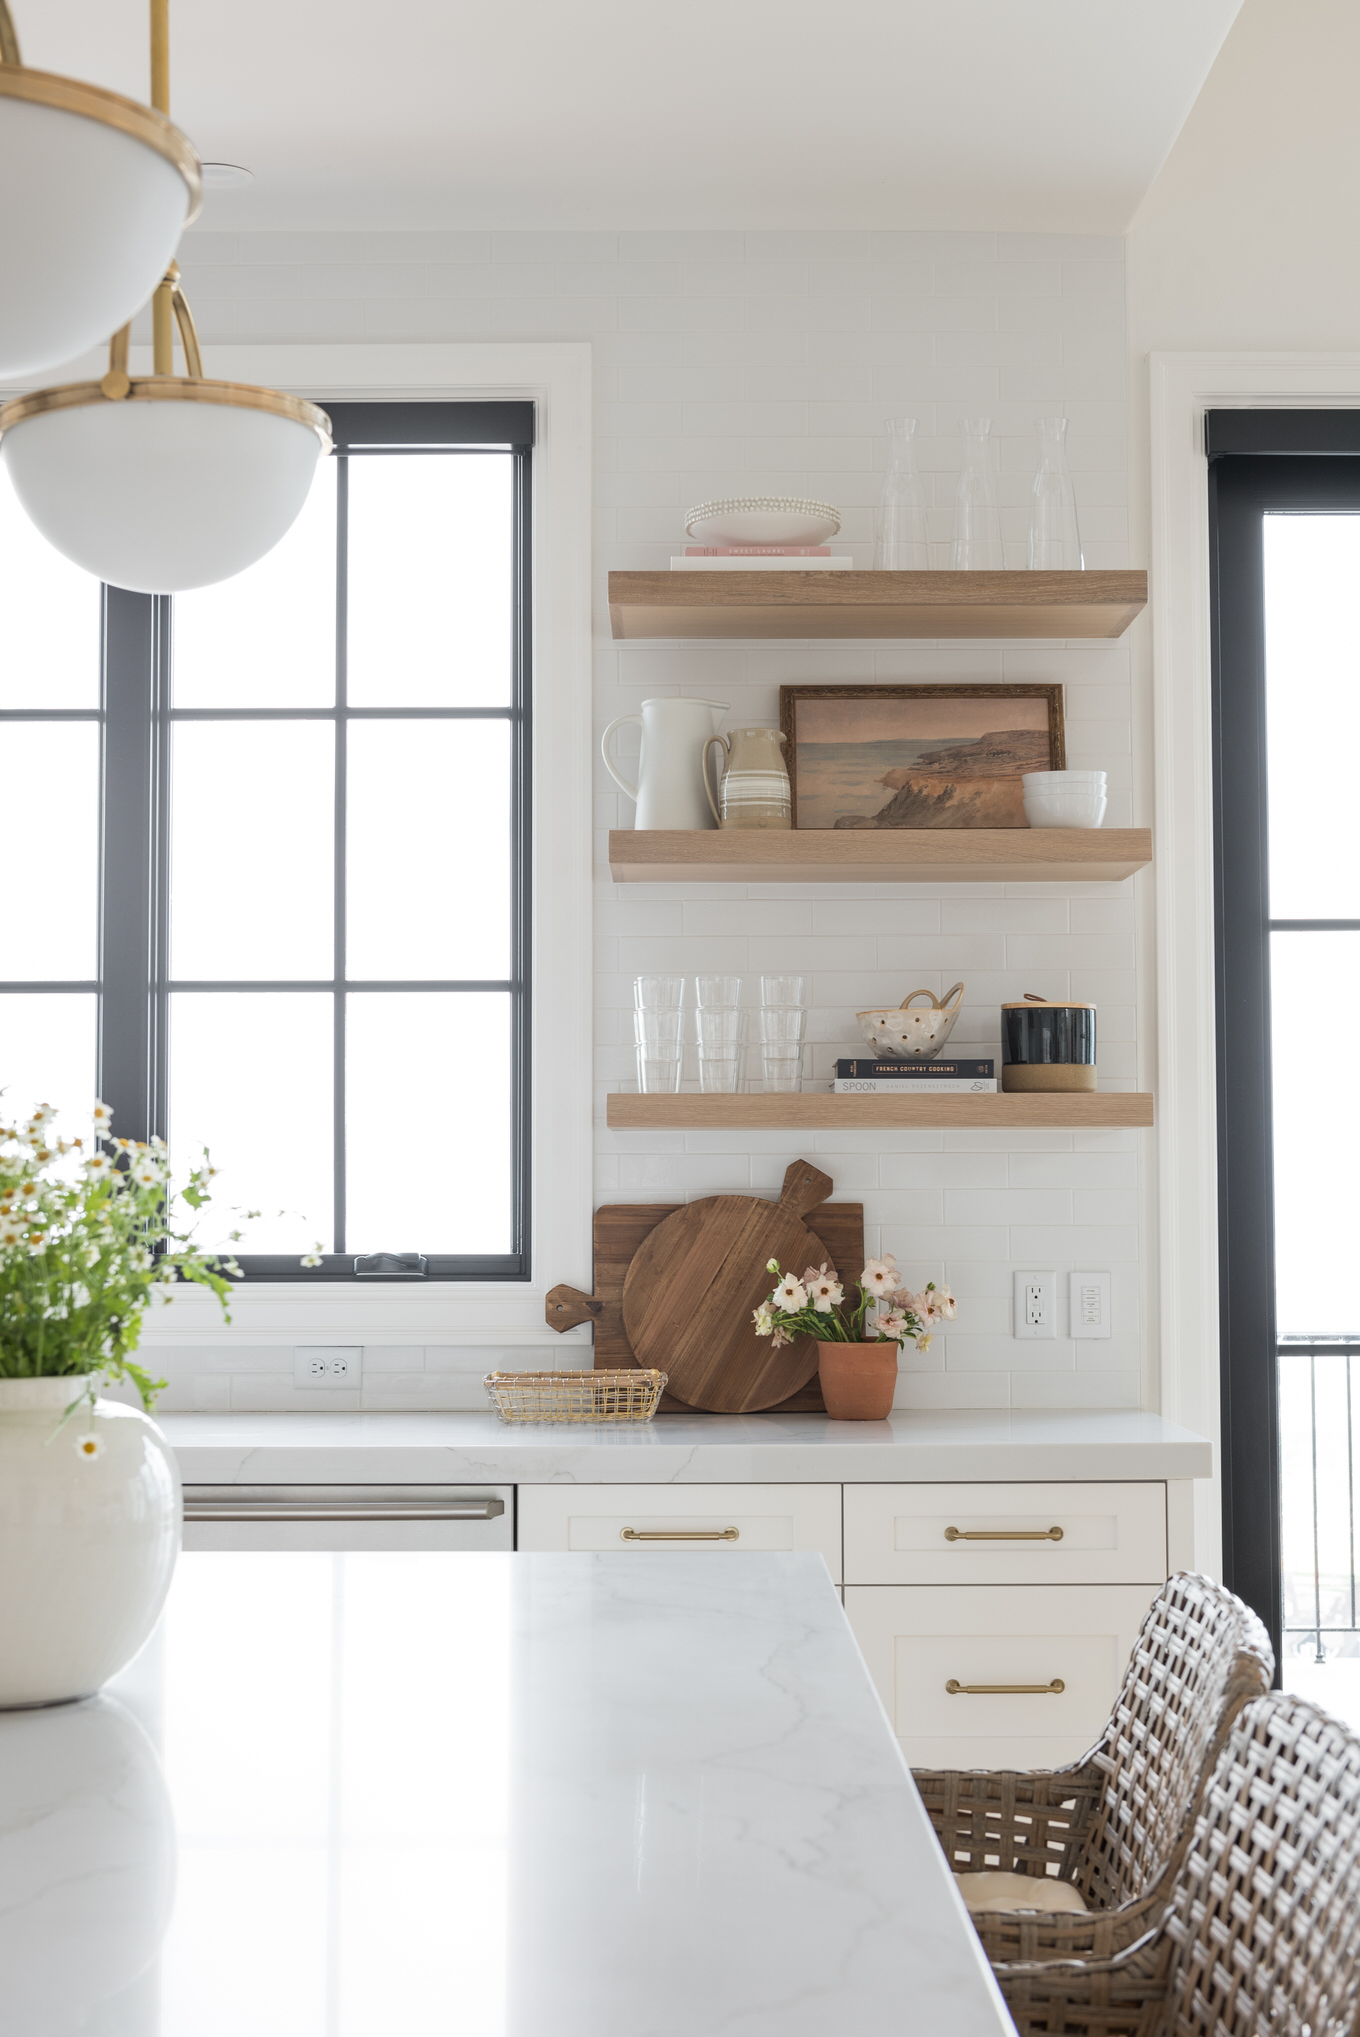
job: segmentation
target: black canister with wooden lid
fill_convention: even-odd
[[[1006,1092],[1063,1092],[1094,1091],[1096,1087],[1096,1007],[1087,1001],[1051,1001],[1028,992],[1022,1001],[1002,1004],[1002,1090]]]

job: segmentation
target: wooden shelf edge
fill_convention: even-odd
[[[610,831],[609,864],[615,883],[754,883],[1115,882],[1130,876],[1153,860],[1150,829],[1069,830],[1053,829],[959,830],[811,831]]]
[[[724,637],[1115,639],[1125,632],[1148,602],[1145,571],[952,573],[827,572],[810,569],[797,573],[628,571],[610,573],[607,593],[614,638]]]
[[[1153,1095],[1145,1092],[1100,1092],[1061,1094],[997,1094],[974,1097],[944,1096],[909,1097],[849,1096],[823,1091],[798,1095],[768,1094],[725,1096],[685,1093],[676,1095],[608,1094],[607,1125],[612,1129],[730,1129],[1058,1128],[1145,1128],[1154,1125]]]

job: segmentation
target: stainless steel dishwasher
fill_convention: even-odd
[[[184,1547],[189,1550],[271,1551],[471,1550],[506,1551],[514,1548],[514,1487],[506,1486],[385,1485],[329,1484],[211,1485],[186,1483],[184,1490]]]

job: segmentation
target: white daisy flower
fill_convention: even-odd
[[[900,1276],[897,1269],[894,1256],[890,1254],[882,1258],[869,1260],[863,1270],[860,1284],[876,1298],[881,1299],[896,1289]]]
[[[84,1170],[93,1177],[108,1175],[114,1172],[113,1164],[107,1155],[96,1151],[83,1164]]]
[[[830,1313],[843,1299],[843,1289],[833,1272],[823,1267],[807,1284],[813,1307],[818,1313]]]
[[[75,1438],[75,1447],[77,1455],[92,1462],[104,1454],[106,1446],[103,1440],[92,1431],[88,1431]]]
[[[317,1241],[311,1252],[302,1256],[300,1263],[305,1268],[319,1267],[323,1262],[323,1254],[321,1241]]]
[[[93,1121],[97,1130],[102,1131],[106,1130],[111,1123],[114,1114],[111,1107],[97,1099],[93,1105],[92,1114]]]
[[[6,1214],[0,1217],[0,1247],[11,1247],[22,1241],[24,1234],[23,1225],[11,1215]]]
[[[140,1160],[130,1170],[130,1175],[133,1182],[142,1187],[151,1187],[156,1185],[160,1178],[159,1169],[149,1160]]]

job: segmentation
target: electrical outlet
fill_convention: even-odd
[[[1018,1339],[1054,1338],[1056,1334],[1056,1274],[1052,1271],[1015,1271],[1014,1276],[1014,1336]]]
[[[1111,1338],[1112,1333],[1112,1277],[1110,1271],[1073,1271],[1070,1275],[1071,1336],[1075,1339]]]
[[[362,1367],[362,1347],[337,1347],[305,1346],[294,1349],[294,1387],[302,1389],[354,1387],[360,1383]]]

